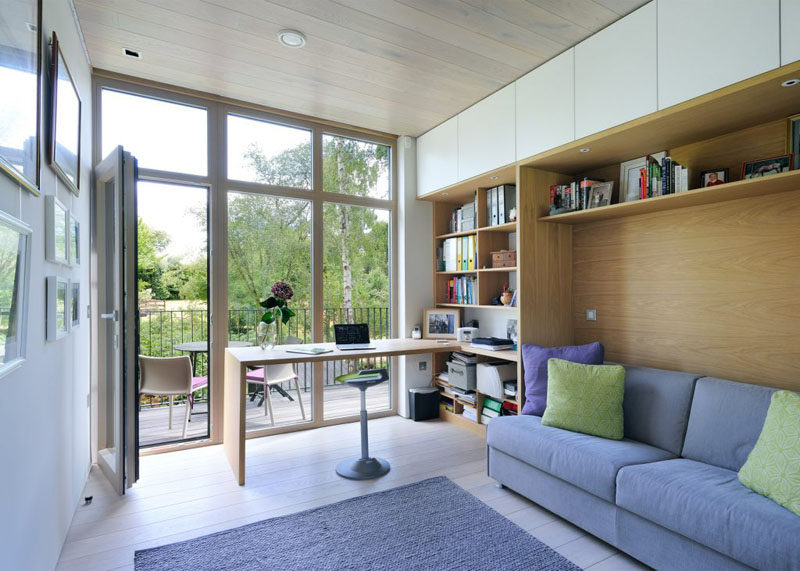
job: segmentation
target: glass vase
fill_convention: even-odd
[[[257,342],[262,350],[270,350],[275,346],[277,339],[277,322],[275,321],[269,324],[262,321],[259,321],[257,328]]]

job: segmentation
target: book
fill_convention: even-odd
[[[452,352],[450,355],[450,359],[455,361],[459,361],[466,364],[472,364],[477,363],[477,355],[460,352]]]
[[[285,351],[289,353],[293,353],[315,355],[323,354],[332,352],[334,350],[320,347],[298,347],[296,348],[286,349]]]
[[[506,381],[503,383],[504,391],[504,395],[508,396],[513,397],[517,395],[517,381],[515,380],[513,381]]]
[[[485,416],[491,418],[495,418],[499,416],[500,416],[500,412],[484,407],[482,411],[482,416]]]
[[[494,347],[504,345],[513,345],[513,342],[509,339],[505,339],[493,337],[476,337],[472,339],[471,344],[472,346],[481,347]]]
[[[476,422],[478,422],[477,411],[474,407],[464,406],[463,411],[463,417]]]
[[[501,402],[490,397],[484,397],[483,402],[483,412],[486,413],[487,409],[492,411],[496,413],[495,416],[501,412],[502,406]]]

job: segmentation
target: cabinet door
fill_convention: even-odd
[[[516,83],[516,157],[519,160],[572,141],[575,137],[574,49],[570,49],[519,79]]]
[[[800,0],[781,0],[780,10],[781,24],[781,65],[785,65],[800,60],[800,33],[798,33],[798,23],[800,23]]]
[[[780,55],[779,16],[779,0],[702,0],[670,0],[658,2],[658,76],[659,108],[663,109],[778,67]]]
[[[575,136],[580,138],[626,122],[657,110],[656,5],[651,2],[575,46]]]
[[[512,83],[464,111],[458,115],[458,179],[463,180],[515,162],[515,87]]]
[[[430,131],[417,138],[417,196],[421,196],[450,185],[456,183],[458,178],[458,126],[457,117],[453,117]]]

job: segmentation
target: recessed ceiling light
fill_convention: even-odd
[[[141,59],[141,54],[138,50],[134,50],[129,48],[124,48],[122,49],[123,55],[137,59]]]
[[[448,193],[444,192],[446,193],[442,193],[442,196],[448,196]]]
[[[781,83],[781,86],[785,87],[789,87],[800,84],[800,78],[792,78]]]
[[[580,148],[579,151],[581,153],[587,153],[591,151],[591,148],[589,147],[582,147],[584,148]]]
[[[303,33],[299,31],[290,29],[284,29],[279,32],[278,37],[281,44],[290,48],[302,48],[306,43],[306,39]]]
[[[498,178],[498,176],[496,175],[490,177],[491,180],[497,180]]]

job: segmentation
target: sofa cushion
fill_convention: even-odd
[[[767,497],[800,516],[800,394],[788,391],[778,391],[773,394],[762,431],[755,446],[738,474],[739,481],[752,490]]]
[[[675,457],[671,453],[648,445],[630,440],[610,440],[541,425],[541,418],[533,416],[522,415],[496,418],[487,426],[487,444],[503,452],[610,502],[615,502],[616,475],[620,468],[627,465],[658,461]]]
[[[522,349],[522,354],[524,369],[525,394],[526,398],[521,414],[541,416],[546,408],[547,384],[547,363],[550,358],[559,358],[578,363],[599,365],[603,363],[604,355],[604,347],[599,341],[585,345],[557,347],[544,347],[532,344],[523,344]]]
[[[764,569],[786,569],[791,562],[800,562],[800,517],[742,485],[738,480],[736,472],[688,459],[674,459],[660,462],[622,467],[617,477],[617,504],[622,508],[751,566]]]
[[[554,358],[548,360],[548,393],[547,406],[542,417],[542,425],[556,427],[610,439],[621,440],[623,436],[623,410],[622,405],[624,390],[625,369],[619,365],[585,365]]]
[[[684,440],[695,383],[700,375],[634,366],[625,366],[626,371],[624,401],[623,399],[625,437],[670,451],[676,455],[680,455]]]
[[[772,395],[777,389],[713,378],[705,377],[697,381],[692,404],[682,456],[691,459],[735,471],[740,469],[756,442],[761,432]]]

